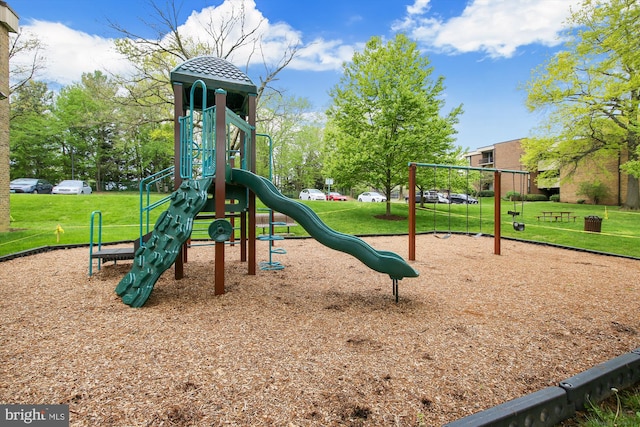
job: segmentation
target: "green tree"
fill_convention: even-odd
[[[121,136],[120,131],[119,118],[121,114],[121,107],[116,103],[118,87],[104,73],[96,72],[83,74],[80,82],[66,87],[62,89],[56,103],[55,114],[61,130],[61,149],[67,160],[65,166],[68,176],[74,176],[80,179],[94,179],[97,190],[102,190],[104,182],[118,181],[120,177],[120,168],[121,162],[115,149],[116,144]]]
[[[61,177],[60,165],[62,160],[57,143],[57,133],[51,112],[53,105],[54,95],[43,82],[30,81],[18,87],[11,98],[10,131],[10,175],[12,180],[18,177],[29,177],[44,178],[54,182]]]
[[[445,102],[440,98],[444,90],[444,78],[431,79],[433,70],[427,57],[421,55],[416,44],[403,34],[399,34],[385,45],[380,37],[374,37],[368,41],[363,52],[354,54],[353,61],[342,66],[344,72],[339,83],[331,90],[332,104],[327,113],[330,121],[326,134],[331,160],[327,169],[333,178],[345,185],[364,184],[384,191],[387,197],[386,215],[390,215],[390,197],[392,189],[399,185],[406,185],[408,178],[408,162],[413,161],[435,163],[454,149],[454,127],[462,110],[461,106],[455,108],[445,116],[440,115]]]
[[[624,206],[631,209],[640,209],[639,177],[640,170],[638,166],[640,137],[639,117],[640,91],[640,52],[636,48],[640,33],[640,6],[636,0],[584,0],[580,9],[573,12],[569,20],[566,49],[558,53],[536,70],[527,87],[528,94],[527,105],[531,111],[548,111],[549,115],[541,128],[541,136],[527,139],[523,144],[525,154],[523,161],[531,171],[536,169],[540,161],[554,165],[570,176],[579,164],[589,168],[602,167],[607,159],[628,156],[628,162],[620,167],[627,175],[627,196]]]
[[[274,93],[264,98],[258,111],[259,132],[268,134],[272,137],[273,176],[275,184],[285,193],[292,194],[305,187],[321,188],[323,181],[322,173],[325,153],[323,147],[321,118],[312,112],[311,105],[307,98],[288,97],[278,93]],[[266,139],[258,139],[257,154],[257,172],[264,176],[268,176],[269,157],[269,148]]]

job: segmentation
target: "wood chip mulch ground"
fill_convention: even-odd
[[[71,426],[437,426],[555,384],[595,365],[640,347],[640,261],[504,240],[501,255],[493,255],[493,238],[455,235],[445,240],[426,235],[417,237],[417,261],[411,262],[421,277],[401,280],[399,304],[394,301],[390,277],[371,270],[353,257],[324,247],[312,239],[277,242],[288,254],[273,256],[287,267],[280,271],[261,271],[250,277],[236,247],[226,247],[226,295],[213,296],[213,247],[191,248],[183,280],[174,281],[172,267],[160,278],[146,306],[136,310],[123,304],[113,289],[130,268],[130,262],[109,263],[88,279],[88,248],[49,252],[0,263],[0,403],[70,404]],[[395,251],[407,259],[407,236],[365,238],[376,249]],[[258,242],[258,262],[268,259],[266,243]]]

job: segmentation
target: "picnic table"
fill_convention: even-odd
[[[537,220],[558,222],[562,222],[566,220],[568,222],[571,220],[576,221],[577,216],[572,214],[574,213],[570,211],[542,211],[540,215],[536,216]]]

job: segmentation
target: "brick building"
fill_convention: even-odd
[[[5,1],[0,1],[0,116],[0,232],[5,232],[9,231],[10,223],[10,208],[9,185],[10,178],[9,165],[10,154],[9,149],[9,102],[8,98],[9,92],[9,32],[17,32],[18,28],[18,17]]]
[[[558,170],[555,178],[538,179],[539,173],[555,168],[552,163],[546,164],[540,163],[537,171],[531,173],[528,178],[515,174],[515,183],[507,174],[503,174],[502,181],[501,196],[510,191],[516,191],[520,192],[523,187],[528,194],[544,194],[548,196],[559,193],[561,202],[574,203],[585,199],[585,195],[578,195],[579,187],[582,182],[593,182],[597,180],[603,183],[608,189],[608,196],[598,203],[609,205],[620,205],[626,197],[626,180],[619,170],[620,164],[627,160],[623,154],[614,158],[604,159],[600,157],[596,159],[590,158],[583,160],[572,176],[568,177],[568,171]],[[470,166],[510,170],[524,170],[524,166],[520,163],[520,159],[524,152],[521,146],[521,139],[515,139],[480,148],[467,154]],[[526,178],[527,182],[519,181]]]
[[[521,147],[521,139],[517,139],[498,143],[485,147],[481,147],[474,151],[467,154],[467,158],[471,167],[490,168],[502,170],[525,170],[520,161],[523,151]],[[546,194],[537,187],[536,183],[537,173],[528,174],[530,175],[502,173],[500,195],[504,196],[511,191],[527,194]],[[493,181],[488,181],[484,186],[483,190],[494,190],[497,194],[497,189],[493,189]]]

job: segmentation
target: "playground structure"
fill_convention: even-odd
[[[197,217],[213,219],[208,231],[215,245],[214,276],[214,295],[225,293],[224,282],[225,247],[239,229],[240,243],[241,262],[247,262],[249,275],[256,275],[256,195],[268,207],[291,217],[313,237],[323,245],[352,255],[374,270],[389,275],[392,280],[393,294],[398,300],[398,281],[405,277],[417,277],[418,273],[396,253],[375,250],[359,238],[337,232],[326,226],[308,206],[283,196],[269,179],[256,175],[256,87],[247,76],[234,66],[220,58],[205,56],[191,59],[175,68],[171,73],[175,104],[174,116],[174,191],[170,197],[170,205],[159,217],[153,229],[143,243],[142,230],[142,209],[140,246],[136,252],[132,268],[116,287],[116,292],[126,304],[136,308],[144,305],[161,274],[175,263],[175,279],[183,279],[188,247],[187,243]],[[238,219],[239,227],[233,227]]]
[[[493,173],[493,186],[495,190],[494,201],[494,254],[501,255],[501,203],[502,173],[508,173],[512,174],[513,180],[513,190],[516,191],[516,186],[515,175],[523,175],[519,180],[520,196],[522,204],[519,212],[514,204],[514,209],[507,212],[512,216],[514,230],[519,231],[524,231],[525,227],[524,223],[517,221],[517,217],[523,212],[524,207],[525,181],[524,176],[528,177],[529,172],[517,170],[504,170],[489,168],[484,168],[461,166],[411,162],[409,165],[409,197],[408,201],[409,205],[409,228],[408,232],[409,236],[409,260],[415,261],[416,257],[416,172],[419,167],[434,169],[434,182],[435,180],[435,173],[438,168],[448,170],[449,174],[448,190],[450,194],[451,177],[450,176],[452,170],[457,170],[466,171],[468,185],[468,177],[469,171],[476,171]],[[481,224],[482,218],[479,219]],[[450,236],[451,230],[448,231]]]

